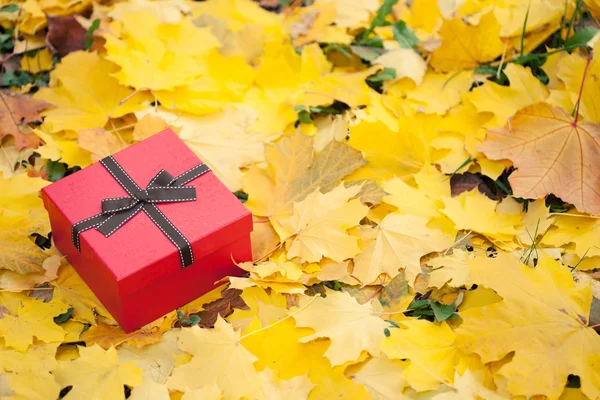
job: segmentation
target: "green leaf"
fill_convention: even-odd
[[[48,181],[55,182],[64,177],[66,172],[67,168],[66,164],[56,161],[48,160],[46,167],[47,169]]]
[[[349,48],[363,60],[370,62],[386,52],[386,50],[382,48],[358,45],[353,45]]]
[[[74,310],[74,308],[69,308],[66,312],[55,317],[54,318],[54,322],[57,324],[61,324],[67,321],[71,316]]]
[[[587,27],[579,30],[565,42],[565,47],[581,47],[585,45],[598,33],[598,29],[594,27]]]
[[[9,71],[2,74],[2,79],[1,86],[22,86],[26,84],[31,83],[31,77],[28,73],[21,71]]]
[[[391,334],[389,329],[387,327],[386,329],[385,327],[384,332],[385,337],[390,337]]]
[[[0,12],[8,12],[6,13],[18,12],[20,9],[18,5],[14,4],[11,4],[0,8]]]
[[[437,321],[441,322],[445,320],[450,318],[454,314],[455,308],[454,304],[449,305],[445,305],[437,302],[431,302],[431,307],[433,311],[435,317]]]
[[[248,194],[242,191],[237,191],[232,193],[237,197],[240,202],[245,203],[248,199]]]
[[[373,36],[375,37],[365,39],[360,41],[361,45],[370,47],[379,48],[383,49],[383,42],[381,38],[377,36]]]
[[[381,5],[372,21],[370,26],[368,30],[363,34],[363,38],[365,38],[372,33],[375,27],[388,25],[390,24],[386,21],[386,17],[392,13],[392,9],[394,5],[399,1],[397,0],[384,0],[383,4]]]
[[[93,34],[100,26],[100,21],[99,19],[95,19],[92,23],[90,27],[86,32],[86,34],[85,49],[88,50],[91,46],[93,42]]]
[[[392,32],[394,38],[402,48],[413,48],[420,43],[420,41],[411,29],[407,27],[405,21],[398,21],[392,25]]]
[[[386,81],[385,80],[395,79],[396,77],[396,70],[393,68],[385,68],[378,74],[367,78],[367,81],[373,83]]]
[[[298,119],[301,123],[310,124],[314,123],[311,116],[309,112],[305,110],[301,110],[303,111],[298,112]]]

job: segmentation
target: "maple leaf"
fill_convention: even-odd
[[[288,251],[288,258],[299,257],[302,262],[318,262],[324,257],[340,262],[356,255],[360,250],[357,243],[358,238],[348,235],[346,231],[359,224],[360,220],[366,216],[369,207],[361,204],[359,199],[349,200],[358,193],[359,187],[346,188],[342,184],[330,192],[323,194],[316,190],[301,201],[294,204],[294,215],[287,219],[281,221],[281,226],[289,232],[286,247]]]
[[[477,67],[480,63],[490,61],[501,55],[505,47],[499,37],[501,26],[497,21],[493,13],[490,12],[482,16],[478,26],[470,26],[465,24],[460,17],[450,20],[445,20],[439,33],[442,38],[442,46],[433,51],[431,63],[435,69],[443,71],[452,71]]]
[[[520,221],[520,215],[510,213],[502,214],[497,212],[498,203],[478,191],[478,190],[474,189],[469,192],[464,192],[457,196],[452,198],[448,197],[442,199],[446,208],[440,210],[454,222],[456,229],[465,230],[471,230],[494,237],[507,238],[517,233],[515,227]]]
[[[51,282],[53,288],[53,298],[70,305],[73,309],[72,317],[86,323],[94,324],[96,321],[96,316],[99,315],[106,317],[110,317],[109,313],[70,264],[65,264],[59,268],[57,279]]]
[[[412,319],[399,321],[400,328],[390,329],[390,336],[384,339],[381,346],[382,352],[392,359],[407,359],[411,362],[403,371],[401,375],[411,387],[418,391],[429,390],[435,390],[441,383],[452,385],[457,354],[457,349],[452,345],[456,336],[445,321],[438,325],[428,321]],[[422,341],[425,336],[427,341]]]
[[[61,57],[65,57],[69,53],[80,50],[85,50],[86,34],[86,29],[78,22],[74,16],[51,16],[47,16],[48,32],[46,39],[53,51]]]
[[[302,311],[298,312],[291,311],[298,327],[309,327],[314,329],[314,334],[301,338],[301,342],[305,343],[318,338],[325,337],[330,339],[331,343],[324,355],[334,366],[358,359],[362,351],[366,350],[373,356],[380,355],[379,343],[384,337],[384,333],[387,323],[376,314],[372,305],[368,303],[361,305],[347,293],[327,290],[325,298],[317,297],[312,299],[304,298],[300,304]]]
[[[255,215],[265,216],[276,220],[292,215],[294,202],[302,201],[306,196],[318,189],[324,191],[336,186],[341,179],[365,163],[360,153],[354,150],[344,143],[332,139],[313,160],[313,139],[299,131],[292,135],[282,138],[278,143],[265,145],[265,159],[269,165],[273,175],[273,180],[260,170],[251,168],[243,179],[244,190],[249,194],[249,199],[246,205]]]
[[[9,314],[5,314],[0,320],[0,333],[2,333],[6,345],[14,348],[22,352],[26,351],[28,347],[32,345],[34,337],[46,343],[63,341],[65,334],[64,330],[54,322],[54,317],[64,313],[68,310],[68,305],[57,301],[46,303],[36,300],[31,299],[17,308],[16,312]]]
[[[209,28],[198,28],[188,19],[183,19],[177,23],[164,23],[155,15],[137,11],[122,16],[121,21],[123,27],[121,36],[106,35],[107,59],[115,63],[122,68],[114,74],[120,83],[139,89],[171,89],[177,86],[189,83],[204,72],[206,68],[201,58],[218,45],[218,41],[211,33]],[[132,47],[138,50],[132,52]]]
[[[417,275],[421,272],[420,265],[420,257],[435,251],[445,250],[452,245],[453,239],[442,232],[427,227],[428,219],[421,217],[409,215],[389,214],[383,220],[377,229],[376,240],[363,250],[355,259],[355,265],[353,274],[364,286],[374,282],[380,274],[385,273],[392,279],[398,274],[400,268],[404,268],[408,281],[412,285]]]
[[[239,168],[264,161],[262,138],[248,129],[255,116],[252,110],[245,109],[231,108],[221,112],[202,117],[185,114],[181,115],[159,109],[150,108],[136,113],[139,118],[149,115],[161,118],[170,125],[180,129],[179,136],[212,170],[226,185],[230,190],[235,191],[241,189],[242,185],[241,180],[242,174]]]
[[[387,68],[393,68],[396,72],[396,79],[409,78],[413,80],[418,87],[422,83],[427,67],[425,62],[418,53],[411,49],[406,49],[402,48],[389,51],[373,60],[373,63],[382,65]]]
[[[471,263],[471,278],[474,283],[493,288],[504,299],[500,302],[459,312],[464,323],[458,328],[456,345],[465,352],[479,354],[484,363],[501,359],[513,351],[514,358],[495,372],[507,378],[508,390],[514,395],[545,395],[551,398],[559,398],[570,373],[580,376],[582,392],[590,398],[599,397],[600,375],[593,365],[600,365],[600,339],[595,331],[587,326],[592,296],[590,286],[576,286],[568,269],[542,253],[535,269],[519,264],[517,258],[501,253],[496,259],[482,258],[476,263]],[[536,376],[536,380],[531,380],[531,376]]]
[[[125,399],[123,385],[138,386],[142,384],[142,370],[136,367],[134,362],[120,362],[116,350],[112,347],[107,350],[95,345],[91,347],[79,347],[80,358],[70,361],[61,361],[59,369],[53,373],[61,388],[72,386],[71,390],[63,398],[67,400],[85,398],[95,400],[108,399]]]
[[[496,116],[494,126],[501,126],[505,124],[507,119],[520,109],[536,103],[545,101],[549,97],[549,92],[545,85],[538,79],[534,76],[530,69],[513,63],[507,65],[504,71],[510,82],[509,86],[503,86],[491,81],[487,81],[481,86],[474,88],[472,92],[468,94],[469,99],[477,109],[479,111],[493,112]]]
[[[45,101],[35,99],[21,94],[4,90],[0,90],[0,123],[2,126],[0,133],[0,139],[9,135],[13,137],[15,145],[19,151],[25,148],[36,148],[40,143],[39,139],[30,129],[27,124],[31,122],[37,122],[41,121],[41,116],[37,113],[42,110],[53,106]]]
[[[355,382],[364,385],[368,392],[377,400],[382,400],[386,399],[393,400],[404,400],[406,397],[402,392],[407,385],[405,380],[400,376],[409,362],[398,360],[391,360],[385,357],[371,358],[364,365],[352,366],[348,369],[349,378]],[[356,367],[361,367],[355,373]]]
[[[257,370],[263,370],[269,368],[276,372],[281,379],[288,379],[298,376],[302,376],[312,371],[323,359],[323,354],[328,346],[326,341],[312,341],[305,343],[299,340],[311,334],[311,330],[307,328],[296,328],[294,318],[284,319],[280,323],[263,326],[258,319],[253,320],[246,329],[247,334],[243,341],[244,347],[257,357],[255,364]]]
[[[315,385],[306,375],[302,376],[299,376],[286,380],[279,379],[272,370],[267,368],[259,374],[261,380],[263,391],[265,394],[265,398],[276,400],[303,400],[309,398],[309,394]]]
[[[19,400],[42,400],[48,398],[57,398],[61,389],[55,381],[51,372],[57,369],[59,365],[55,358],[59,343],[54,343],[50,344],[39,344],[32,347],[25,353],[18,351],[6,349],[0,350],[0,371],[5,370],[8,380],[8,385],[14,393],[10,399]]]
[[[257,359],[240,342],[240,333],[232,328],[226,321],[219,317],[213,329],[202,329],[197,326],[182,329],[179,338],[179,348],[194,356],[191,362],[175,368],[167,383],[168,388],[179,390],[197,389],[207,384],[215,383],[223,390],[225,399],[236,399],[243,397],[250,399],[257,399],[262,397],[258,375],[252,363]]]
[[[579,211],[600,215],[600,170],[594,160],[600,159],[600,125],[588,122],[579,122],[563,109],[542,102],[525,108],[517,112],[508,126],[501,130],[495,129],[489,130],[486,139],[481,149],[489,159],[510,159],[518,170],[508,177],[515,196],[527,198],[540,198],[552,193],[564,200],[575,205]]]
[[[139,103],[149,97],[143,93],[136,93],[131,89],[121,85],[110,74],[116,71],[118,67],[102,58],[96,53],[85,52],[81,51],[72,53],[63,58],[61,62],[51,74],[51,88],[42,88],[34,95],[34,99],[40,99],[57,106],[42,113],[45,117],[44,126],[53,132],[65,130],[75,130],[103,127],[110,119],[119,117],[141,108]],[[120,103],[127,98],[126,102]]]

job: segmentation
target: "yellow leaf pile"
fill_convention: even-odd
[[[206,0],[150,0],[104,1],[29,0],[3,2],[0,14],[1,99],[0,166],[0,399],[183,400],[210,399],[416,399],[600,399],[600,53],[597,24],[600,1],[562,0],[332,0],[298,1]],[[240,263],[238,276],[222,277],[221,286],[132,333],[125,333],[52,243],[49,222],[38,191],[46,185],[168,128],[172,128],[254,215],[253,258]]]

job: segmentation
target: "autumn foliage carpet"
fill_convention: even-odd
[[[600,319],[598,301],[600,287],[600,51],[597,39],[598,0],[465,1],[425,0],[372,0],[260,1],[242,0],[174,1],[3,0],[0,12],[1,93],[0,124],[0,399],[67,399],[106,400],[233,399],[600,399]],[[170,126],[254,214],[253,262],[240,263],[240,276],[225,278],[217,289],[131,334],[122,331],[65,259],[52,245],[49,223],[38,192],[43,187],[155,133]]]

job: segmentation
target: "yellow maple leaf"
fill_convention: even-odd
[[[460,315],[464,322],[457,331],[457,346],[468,353],[475,353],[480,355],[484,363],[501,359],[510,352],[515,352],[511,361],[501,366],[496,373],[507,378],[507,387],[512,395],[545,395],[555,400],[562,393],[568,374],[575,374],[580,377],[582,391],[590,398],[597,398],[600,394],[600,375],[594,365],[600,365],[600,339],[594,330],[588,327],[590,307],[592,298],[590,286],[576,286],[568,269],[542,253],[536,267],[531,268],[519,263],[517,259],[509,255],[499,254],[496,259],[482,258],[476,263],[471,263],[471,277],[473,282],[494,289],[504,300],[491,305],[461,311]]]
[[[9,388],[14,392],[10,400],[27,400],[51,398],[57,398],[61,389],[55,381],[51,372],[58,368],[58,363],[55,358],[59,343],[53,343],[51,344],[39,344],[32,347],[25,353],[18,351],[6,349],[0,350],[0,371],[4,370],[7,374]]]
[[[478,232],[493,238],[508,239],[517,233],[515,226],[519,224],[522,217],[518,214],[505,214],[497,212],[498,203],[479,192],[476,188],[468,192],[464,192],[455,197],[447,197],[443,198],[445,208],[440,210],[454,222],[456,229],[463,230],[469,230]]]
[[[74,309],[72,314],[73,318],[86,323],[95,324],[97,314],[106,317],[110,317],[109,313],[73,268],[70,264],[66,263],[59,268],[57,279],[51,282],[53,288],[53,298],[67,304]]]
[[[403,124],[403,129],[398,132],[394,132],[381,122],[373,122],[361,121],[360,123],[350,128],[350,137],[348,144],[357,150],[361,150],[370,164],[356,171],[349,179],[389,178],[395,175],[401,177],[418,171],[426,163],[428,156],[424,137],[409,125]],[[373,141],[372,132],[378,132],[378,139]]]
[[[600,125],[589,122],[580,123],[565,110],[545,103],[539,103],[520,110],[512,119],[511,123],[503,129],[489,130],[485,142],[481,148],[489,159],[510,159],[518,170],[508,178],[515,196],[527,198],[540,198],[552,193],[564,200],[575,205],[579,211],[600,214],[600,194],[597,189],[600,185],[600,168],[592,160],[600,158]]]
[[[512,63],[507,65],[504,71],[510,82],[510,86],[502,86],[488,80],[482,85],[474,89],[467,97],[479,111],[491,112],[495,114],[495,120],[491,123],[495,126],[501,126],[505,124],[507,119],[515,113],[519,109],[532,104],[546,100],[549,94],[548,90],[541,81],[534,76],[529,68]]]
[[[418,53],[411,49],[400,48],[398,49],[391,50],[376,58],[373,62],[375,64],[379,64],[387,68],[393,68],[396,72],[396,79],[409,78],[414,81],[418,87],[423,81],[427,67],[425,62]]]
[[[302,311],[291,311],[298,327],[311,327],[316,333],[300,338],[301,342],[305,343],[318,338],[329,338],[331,343],[324,355],[334,366],[358,359],[363,350],[368,351],[371,355],[376,356],[380,354],[379,345],[384,336],[384,330],[387,326],[386,322],[377,315],[371,303],[360,304],[346,292],[326,291],[327,297],[302,298],[300,304]]]
[[[304,400],[309,398],[309,394],[315,385],[315,384],[311,382],[307,375],[299,376],[286,380],[279,379],[273,371],[267,368],[262,372],[259,375],[265,397],[272,400]]]
[[[150,89],[154,90],[169,89],[190,83],[196,78],[205,73],[207,68],[203,58],[208,52],[218,46],[218,41],[211,33],[209,28],[198,28],[188,19],[183,19],[179,22],[168,24],[161,21],[156,16],[142,12],[123,15],[122,20],[123,30],[121,38],[111,35],[106,35],[107,58],[122,68],[113,74],[120,83],[139,89]]]
[[[433,269],[429,276],[429,285],[435,287],[442,288],[447,282],[450,286],[457,287],[465,285],[468,287],[470,286],[470,275],[467,260],[471,259],[470,253],[466,251],[458,249],[454,249],[452,254],[427,260],[425,263]]]
[[[134,362],[120,362],[116,349],[112,348],[105,350],[95,345],[91,347],[79,347],[80,358],[70,361],[60,361],[60,367],[54,374],[61,388],[72,385],[72,390],[63,398],[67,400],[85,398],[90,400],[115,399],[125,399],[123,385],[138,386],[142,384],[142,370],[136,367]]]
[[[252,110],[234,108],[206,116],[199,117],[188,114],[177,114],[159,109],[149,108],[135,113],[140,118],[149,115],[161,118],[170,125],[180,129],[179,136],[212,170],[226,185],[230,190],[235,191],[241,189],[241,167],[260,162],[264,160],[263,143],[262,138],[249,130],[249,126],[255,118]]]
[[[0,331],[7,346],[14,348],[19,351],[24,352],[33,344],[34,337],[46,343],[63,341],[66,332],[58,325],[54,321],[54,317],[66,312],[69,307],[64,303],[57,301],[46,303],[37,300],[31,299],[17,308],[16,312],[9,314],[5,314],[0,320]]]
[[[491,61],[502,54],[504,46],[499,37],[501,27],[493,13],[488,13],[482,17],[478,26],[469,26],[459,18],[444,21],[439,33],[442,38],[442,46],[433,51],[431,63],[436,70],[445,72],[478,67],[480,63]]]
[[[63,58],[51,75],[51,88],[41,88],[33,97],[46,101],[58,107],[44,111],[44,126],[53,132],[103,127],[112,118],[117,118],[140,108],[140,103],[148,98],[146,94],[138,93],[131,97],[133,90],[119,84],[116,79],[110,76],[118,67],[102,58],[95,52],[73,52]]]
[[[443,73],[439,73],[431,71],[427,71],[420,85],[416,85],[412,80],[402,79],[388,87],[384,95],[384,100],[389,107],[395,110],[400,110],[409,115],[413,115],[424,112],[429,114],[433,113],[443,115],[452,107],[458,105],[461,101],[461,96],[470,90],[473,80],[473,71],[462,71]]]
[[[591,257],[600,256],[600,248],[598,245],[598,235],[600,235],[600,220],[596,218],[575,214],[573,215],[561,215],[560,218],[554,219],[553,224],[557,229],[550,229],[540,242],[546,245],[557,246],[563,246],[571,243],[575,245],[573,252],[580,257]]]
[[[278,143],[265,145],[265,158],[269,166],[273,179],[262,171],[252,167],[243,179],[244,189],[249,195],[249,200],[245,204],[255,215],[266,216],[278,220],[288,217],[292,215],[294,202],[301,201],[308,195],[318,189],[330,189],[338,185],[339,181],[365,163],[361,154],[344,143],[332,139],[326,147],[313,158],[314,139],[298,131],[292,135],[283,137]]]
[[[281,379],[288,379],[309,373],[323,359],[323,355],[328,345],[326,341],[311,341],[305,344],[299,340],[311,334],[311,328],[296,328],[294,319],[288,318],[279,323],[263,326],[258,319],[253,320],[247,327],[242,345],[258,358],[253,365],[260,371],[269,368],[276,372]]]
[[[179,390],[196,389],[208,384],[215,383],[223,390],[225,399],[237,399],[243,397],[250,399],[258,399],[262,397],[262,393],[259,382],[259,377],[252,363],[257,359],[240,342],[240,333],[219,316],[213,329],[201,329],[197,326],[182,329],[179,335],[179,347],[194,356],[190,362],[175,368],[167,383],[169,388]]]
[[[453,238],[438,230],[427,227],[428,219],[417,216],[392,213],[386,216],[376,230],[376,240],[363,250],[355,259],[355,266],[353,272],[353,276],[360,280],[363,286],[373,283],[381,273],[385,273],[391,278],[397,276],[400,268],[404,268],[410,285],[412,285],[417,275],[421,272],[420,263],[421,257],[432,252],[445,250],[453,244]]]
[[[392,360],[382,355],[382,357],[372,358],[365,363],[354,366],[350,366],[346,372],[349,378],[355,382],[364,386],[367,390],[375,399],[382,400],[386,399],[393,400],[403,400],[406,398],[402,392],[407,385],[406,381],[401,375],[408,363],[407,361],[396,360]]]
[[[48,71],[52,69],[53,65],[52,56],[49,50],[46,48],[37,52],[32,56],[25,55],[21,60],[21,70],[29,72],[35,74],[44,71]]]
[[[407,359],[411,362],[403,371],[401,375],[411,387],[418,391],[429,390],[434,390],[441,384],[452,385],[457,354],[457,349],[452,345],[456,336],[445,321],[438,325],[425,320],[410,319],[412,320],[401,320],[399,328],[389,328],[390,336],[384,339],[381,346],[382,352],[392,359]],[[423,338],[427,338],[424,342]]]
[[[215,383],[205,385],[197,389],[191,390],[186,391],[181,398],[181,400],[223,400],[223,391]]]
[[[285,240],[289,258],[299,257],[302,262],[318,262],[324,257],[340,262],[356,255],[360,250],[357,243],[358,238],[348,234],[347,230],[359,224],[360,220],[366,216],[369,207],[362,204],[359,199],[350,199],[358,193],[359,187],[346,188],[341,185],[330,192],[323,194],[317,190],[310,194],[303,200],[294,204],[294,214],[289,218],[281,221],[281,226],[286,230],[287,238],[280,233],[280,237]]]

